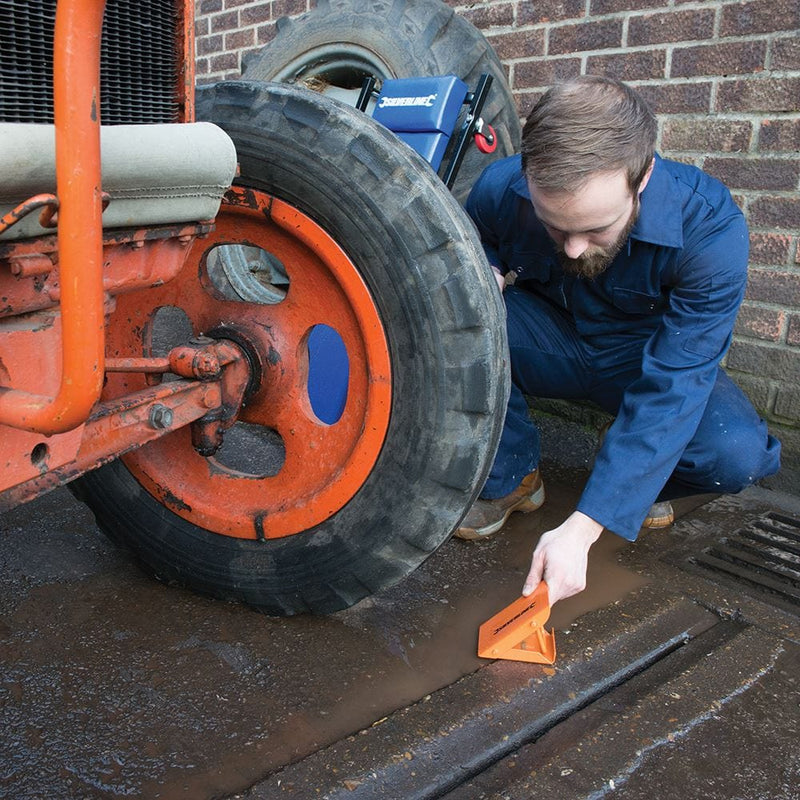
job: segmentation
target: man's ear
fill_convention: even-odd
[[[645,174],[640,183],[637,194],[639,195],[643,192],[647,185],[652,174],[655,164],[655,157],[653,157],[647,170]]]

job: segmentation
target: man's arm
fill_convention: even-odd
[[[599,537],[603,529],[602,525],[579,511],[575,511],[558,527],[543,534],[540,539],[534,552],[530,570],[525,582],[522,594],[526,596],[531,594],[543,578],[547,582],[550,604],[580,592],[585,589],[589,548]]]

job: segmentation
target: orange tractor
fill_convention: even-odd
[[[407,575],[448,538],[482,486],[497,443],[508,385],[502,303],[479,243],[460,206],[426,162],[368,116],[322,93],[283,83],[228,81],[194,91],[193,3],[84,0],[9,0],[0,11],[0,507],[7,510],[66,482],[93,511],[102,531],[130,549],[152,575],[218,597],[236,599],[277,614],[341,609]]]

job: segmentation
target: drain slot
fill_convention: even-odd
[[[788,603],[796,610],[800,607],[800,520],[777,513],[771,512],[706,548],[699,554],[692,556],[689,560],[693,565],[727,577],[775,596]]]

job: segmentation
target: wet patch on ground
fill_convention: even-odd
[[[534,669],[540,686],[590,660],[596,619],[612,610],[616,626],[628,626],[624,604],[665,584],[726,618],[792,637],[792,626],[763,604],[751,604],[679,568],[665,554],[734,521],[738,527],[749,510],[745,501],[717,501],[692,512],[670,531],[645,533],[634,546],[606,533],[592,551],[587,591],[555,607],[551,620],[565,661],[547,674],[542,667],[487,662],[476,657],[477,627],[519,594],[538,535],[561,522],[578,497],[586,471],[550,468],[545,474],[549,502],[538,513],[514,516],[503,534],[483,543],[449,541],[421,568],[397,586],[330,617],[269,618],[241,606],[208,600],[147,579],[126,554],[104,540],[83,506],[61,489],[0,519],[0,798],[215,798],[246,791],[290,764],[299,764],[359,731],[382,730],[404,707],[434,706],[447,690],[477,676],[500,695]],[[763,512],[763,500],[752,504],[753,515]],[[564,686],[566,709],[570,707],[569,686]],[[467,689],[458,702],[471,703]]]
[[[91,515],[62,489],[3,518],[0,637],[0,719],[3,755],[0,762],[0,797],[215,797],[240,790],[272,771],[371,724],[474,671],[486,663],[475,655],[478,626],[519,594],[537,536],[557,520],[565,504],[573,502],[575,489],[555,481],[548,485],[549,502],[540,513],[515,516],[504,535],[480,544],[451,541],[400,585],[331,617],[270,618],[243,607],[212,601],[149,580],[94,528]],[[621,541],[608,536],[593,562],[588,593],[558,607],[552,624],[565,630],[585,610],[611,602],[643,581],[617,564]]]

